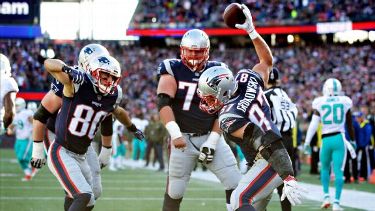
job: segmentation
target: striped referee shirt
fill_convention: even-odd
[[[272,120],[281,132],[285,132],[290,130],[295,127],[296,123],[296,119],[298,111],[296,105],[293,103],[284,90],[277,86],[275,86],[265,91],[265,94],[271,108],[271,114]]]

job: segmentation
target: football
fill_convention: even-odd
[[[245,22],[246,18],[241,9],[241,5],[237,3],[232,3],[228,5],[224,11],[223,15],[223,19],[226,25],[231,28],[236,28],[235,25],[236,24],[242,24]]]

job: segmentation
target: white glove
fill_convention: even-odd
[[[308,145],[305,141],[304,148],[304,154],[309,155],[311,154],[311,147],[309,143]]]
[[[43,165],[45,165],[46,161],[44,153],[44,150],[43,141],[35,141],[33,142],[32,157],[30,163],[32,167],[40,169]]]
[[[236,24],[235,27],[239,29],[245,30],[249,34],[251,39],[256,39],[254,38],[258,37],[258,34],[255,29],[253,22],[251,13],[247,6],[245,4],[241,4],[241,8],[246,18],[245,23],[241,24]]]
[[[217,143],[217,142],[220,138],[220,134],[216,132],[211,132],[207,140],[201,145],[200,149],[200,153],[198,158],[199,162],[203,163],[204,162],[208,164],[209,163],[213,161],[213,159]]]
[[[294,177],[289,175],[285,180],[284,178],[284,186],[282,192],[281,201],[285,200],[286,197],[293,206],[294,206],[302,203],[301,198],[302,200],[302,194],[307,192],[306,190],[298,186],[298,184],[295,178]]]
[[[103,168],[109,164],[110,156],[111,158],[112,148],[107,148],[102,146],[101,151],[99,155],[99,163],[101,168]]]

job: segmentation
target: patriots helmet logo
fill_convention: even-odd
[[[103,64],[105,64],[109,65],[110,63],[109,59],[103,56],[101,57],[99,57],[98,61]]]
[[[89,55],[93,53],[94,51],[90,48],[88,47],[84,49],[84,53]]]
[[[229,75],[227,74],[221,74],[219,75],[218,75],[214,77],[207,83],[208,85],[209,86],[216,91],[218,91],[218,86],[222,80],[223,79],[225,78],[229,80]]]

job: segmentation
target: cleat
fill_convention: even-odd
[[[26,181],[30,181],[32,177],[30,176],[32,175],[24,175],[26,176],[22,178],[21,181],[26,182]]]
[[[325,197],[325,198],[321,206],[321,209],[328,209],[331,205],[330,198],[329,197]]]
[[[333,205],[332,210],[335,211],[343,211],[344,209],[337,203],[333,203]]]

